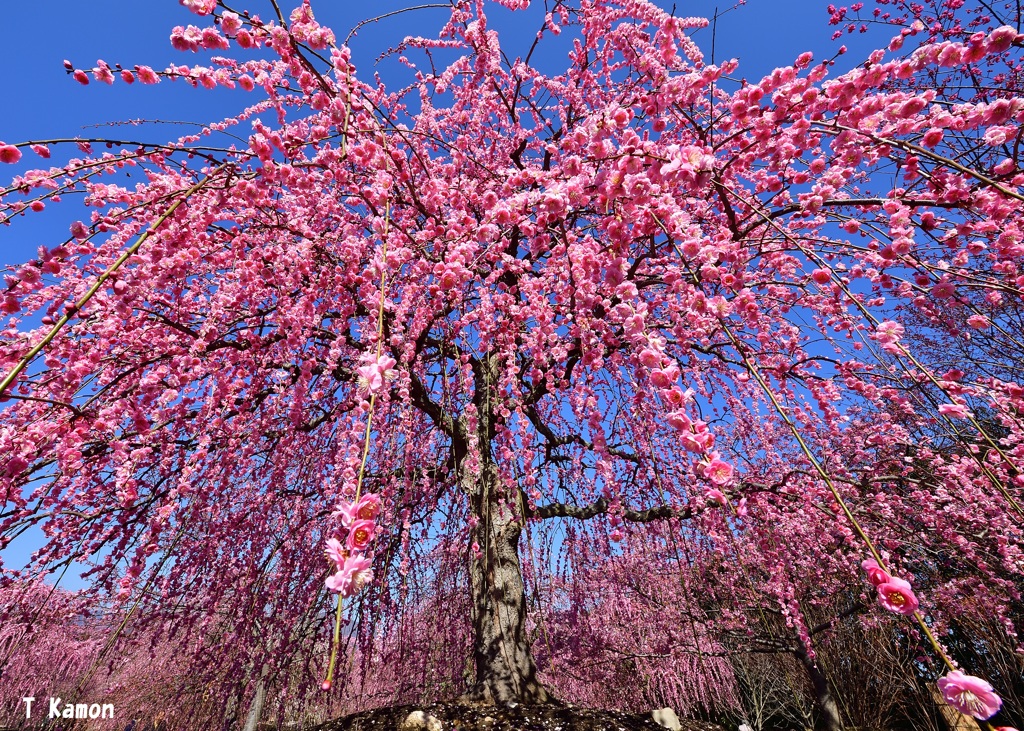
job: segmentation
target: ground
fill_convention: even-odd
[[[422,711],[424,718],[431,716],[440,721],[442,731],[666,731],[653,721],[650,713],[638,714],[550,705],[478,706],[451,704],[435,704],[422,706],[397,706],[358,713],[331,721],[317,727],[312,731],[415,731],[436,731],[426,724],[404,723],[414,711]],[[682,731],[725,731],[722,727],[712,723],[681,720]]]

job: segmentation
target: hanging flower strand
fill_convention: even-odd
[[[380,513],[382,504],[379,496],[372,493],[362,494],[362,487],[371,439],[374,408],[377,394],[394,375],[395,359],[382,353],[387,245],[390,216],[390,203],[386,203],[382,235],[381,270],[379,291],[380,299],[377,322],[376,354],[365,354],[362,359],[363,365],[356,369],[361,394],[369,396],[363,451],[353,500],[340,503],[330,517],[339,519],[346,535],[344,544],[335,537],[327,538],[325,551],[333,572],[324,582],[328,590],[338,594],[338,598],[328,671],[321,687],[325,692],[332,688],[340,641],[341,622],[345,598],[356,595],[373,580],[372,555],[368,550],[378,531],[376,520]]]
[[[984,679],[965,674],[958,670],[952,669],[942,678],[938,679],[938,687],[946,703],[955,708],[962,713],[980,720],[986,720],[997,713],[1002,704],[1002,700],[994,691],[993,687]],[[909,581],[892,576],[873,559],[867,559],[860,564],[867,575],[868,581],[877,589],[879,605],[890,611],[913,617],[919,606],[919,601],[913,592]]]
[[[940,681],[940,690],[948,703],[962,712],[980,720],[988,719],[998,711],[1002,701],[993,691],[992,686],[982,679],[964,674],[957,669],[923,617],[918,611],[919,602],[908,581],[891,576],[884,565],[882,557],[834,484],[830,476],[812,453],[792,419],[788,415],[756,366],[750,358],[720,313],[719,318],[720,326],[742,358],[747,372],[752,376],[775,410],[794,436],[801,450],[825,484],[873,558],[862,563],[878,593],[879,603],[886,609],[913,618],[924,633],[930,644],[949,671]],[[884,340],[893,345],[898,343],[902,328],[898,324],[886,322],[880,324]],[[1020,508],[997,479],[993,481],[1015,509]],[[766,222],[781,232],[789,241],[794,239],[774,222],[766,218]],[[906,348],[899,349],[917,363]],[[700,283],[691,270],[695,283]]]

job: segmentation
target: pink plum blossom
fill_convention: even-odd
[[[662,362],[662,357],[661,353],[654,349],[650,348],[646,348],[640,352],[639,357],[640,362],[646,367],[651,369],[658,368]]]
[[[16,163],[21,159],[22,154],[18,148],[12,145],[8,145],[0,144],[0,162],[11,164]]]
[[[180,0],[180,4],[184,6],[195,14],[203,16],[213,13],[217,6],[217,0]]]
[[[361,554],[354,554],[348,556],[337,572],[327,578],[325,584],[329,590],[348,597],[358,593],[364,586],[373,580],[373,572],[370,568],[372,561]]]
[[[395,373],[393,368],[396,364],[395,359],[387,355],[382,355],[378,357],[367,354],[363,359],[364,364],[357,369],[358,381],[360,388],[364,393],[375,394],[382,389],[386,381],[394,377]]]
[[[361,497],[355,509],[354,515],[359,519],[372,521],[376,519],[381,510],[381,502],[380,498],[377,494],[367,493]]]
[[[996,53],[1007,50],[1020,36],[1012,26],[1004,25],[993,30],[989,36],[988,41],[988,51]]]
[[[357,504],[350,502],[343,502],[336,506],[331,517],[339,518],[343,527],[349,528],[356,519],[357,508]]]
[[[713,454],[711,459],[704,469],[705,476],[714,484],[720,486],[728,484],[732,479],[734,472],[733,466],[727,462],[721,459],[719,455]]]
[[[94,70],[94,77],[100,82],[113,85],[114,77],[110,68],[106,63],[102,61],[98,61],[98,66]]]
[[[887,610],[909,616],[914,614],[919,606],[919,602],[912,590],[910,583],[903,579],[896,577],[890,577],[888,581],[877,585],[878,601]]]
[[[719,506],[724,506],[729,502],[723,492],[717,489],[713,489],[705,491],[704,496],[706,501],[711,504],[715,504]]]
[[[678,367],[672,365],[666,368],[657,368],[651,371],[650,376],[652,384],[660,389],[665,389],[674,384],[680,373]]]
[[[953,418],[966,419],[972,416],[971,412],[963,404],[953,404],[948,403],[938,405],[938,412],[946,417]]]
[[[328,577],[325,581],[326,588],[330,591],[346,596],[350,596],[351,577],[351,573],[339,570]]]
[[[140,82],[144,84],[155,84],[159,82],[159,78],[152,68],[145,66],[137,66],[136,69]]]
[[[828,284],[831,280],[831,273],[825,269],[817,268],[812,271],[811,276],[812,280],[821,285]]]
[[[336,538],[331,538],[326,541],[326,555],[334,562],[338,569],[342,567],[346,558],[348,557],[349,553],[341,543]]]
[[[889,582],[893,578],[889,573],[882,569],[874,559],[867,559],[861,563],[861,567],[867,574],[868,581],[876,587]]]
[[[358,519],[353,521],[349,529],[346,545],[351,551],[362,551],[366,549],[377,531],[377,525],[373,520]]]
[[[221,27],[223,31],[229,35],[234,35],[242,26],[241,20],[239,15],[230,11],[225,11],[221,17]]]
[[[904,327],[896,322],[887,320],[879,323],[876,329],[876,338],[880,343],[887,344],[899,342],[904,332]]]
[[[990,718],[998,712],[1002,704],[1001,698],[993,691],[993,687],[986,681],[980,678],[965,674],[958,670],[954,670],[938,680],[938,687],[946,702],[964,714],[982,720]]]

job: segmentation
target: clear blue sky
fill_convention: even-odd
[[[253,98],[241,91],[195,89],[181,81],[153,86],[91,83],[84,88],[64,73],[64,58],[81,68],[92,68],[98,59],[130,68],[139,63],[161,70],[169,64],[204,63],[209,54],[180,53],[171,48],[168,36],[173,25],[205,24],[173,0],[41,0],[17,2],[3,2],[4,43],[0,45],[0,68],[5,69],[4,114],[0,116],[0,140],[9,143],[43,139],[94,136],[157,142],[172,140],[195,128],[181,125],[107,126],[112,122],[136,119],[204,123],[230,116]],[[867,39],[855,35],[833,42],[824,3],[813,0],[749,0],[745,6],[727,12],[733,0],[677,0],[676,15],[712,17],[718,8],[715,59],[740,58],[739,76],[754,80],[780,65],[790,64],[802,51],[811,50],[819,60],[833,55],[842,41],[852,48],[842,64],[843,68],[862,60],[868,51]],[[374,65],[378,56],[409,34],[433,35],[448,15],[443,9],[425,9],[400,15],[363,27],[351,44],[359,72],[365,80],[377,69],[387,81],[405,84],[404,69],[393,62]],[[0,266],[19,264],[33,256],[39,245],[52,246],[66,237],[70,221],[84,217],[76,202],[70,200],[41,214],[29,214],[0,229]],[[369,3],[346,0],[314,0],[313,7],[320,22],[333,28],[340,40],[361,20],[420,3],[426,0],[375,0]],[[536,12],[512,14],[495,5],[490,24],[499,31],[509,56],[524,55],[538,27]],[[7,567],[22,566],[43,537],[39,532],[29,532],[5,550],[3,559]],[[22,170],[50,165],[26,150],[21,164],[0,166],[0,185]],[[274,16],[268,0],[238,0],[237,4],[269,18]],[[695,39],[710,59],[712,34],[710,27],[695,34]],[[54,160],[79,154],[70,145],[65,156],[54,150]],[[76,576],[62,582],[71,589],[82,585]],[[875,34],[871,41],[884,44],[890,34]],[[287,13],[300,0],[281,0]],[[557,58],[547,57],[542,65],[556,69]],[[657,0],[668,10],[674,5],[670,0]],[[534,0],[534,8],[543,8],[542,0]]]

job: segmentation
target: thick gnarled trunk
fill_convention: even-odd
[[[523,703],[551,703],[555,700],[537,678],[537,670],[526,633],[525,589],[517,545],[522,531],[521,518],[506,508],[502,510],[496,494],[496,470],[488,463],[477,480],[470,498],[477,521],[473,534],[476,547],[470,550],[469,567],[476,676],[474,685],[464,697],[468,700],[494,704]]]

